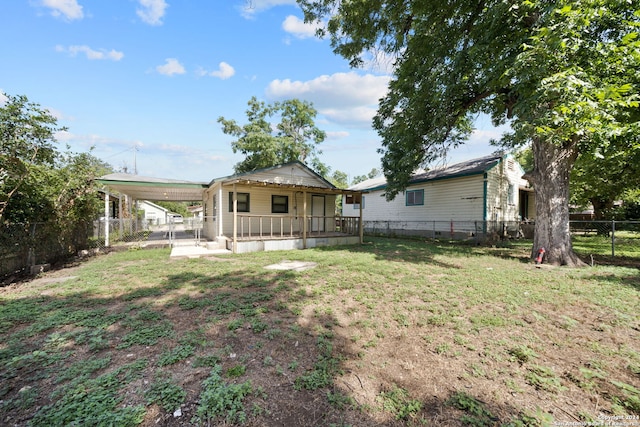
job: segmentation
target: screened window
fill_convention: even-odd
[[[288,200],[288,196],[276,195],[272,195],[272,213],[288,213],[288,209],[289,205]]]
[[[508,204],[515,204],[515,187],[513,184],[509,184],[508,187]]]
[[[415,206],[424,205],[424,189],[420,189],[422,190],[412,190],[406,191],[406,205],[409,206]]]
[[[237,212],[250,212],[250,193],[237,193]],[[229,192],[229,212],[233,212],[233,192]]]

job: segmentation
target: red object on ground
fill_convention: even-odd
[[[540,248],[537,253],[537,255],[535,259],[535,263],[537,264],[541,264],[545,253],[545,249],[544,248]]]

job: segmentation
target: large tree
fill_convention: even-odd
[[[325,133],[316,126],[314,122],[317,112],[311,103],[295,99],[268,104],[253,97],[248,101],[248,108],[246,112],[248,123],[241,126],[236,121],[219,117],[218,122],[222,124],[223,132],[237,138],[232,144],[233,153],[240,152],[246,156],[244,160],[235,165],[234,169],[236,173],[249,172],[258,169],[298,160],[306,164],[322,176],[328,175],[330,169],[321,162],[318,156],[322,153],[317,147],[326,137]],[[279,123],[272,125],[271,118],[279,118]]]
[[[29,176],[34,165],[53,166],[57,152],[55,148],[55,132],[65,129],[57,126],[56,118],[37,104],[30,102],[26,96],[14,96],[8,95],[4,100],[0,99],[0,224],[4,221],[9,201],[13,198]]]
[[[387,198],[392,198],[405,189],[414,170],[425,166],[467,140],[477,113],[488,113],[496,126],[509,122],[513,131],[503,136],[501,143],[511,149],[531,142],[535,167],[525,176],[534,186],[536,198],[536,227],[532,253],[542,246],[546,249],[547,261],[553,264],[580,265],[581,261],[573,252],[569,231],[569,174],[580,153],[589,151],[613,138],[639,134],[638,113],[640,46],[638,35],[640,16],[637,3],[625,0],[452,0],[446,1],[396,0],[298,0],[308,22],[327,22],[320,35],[329,34],[335,51],[349,60],[352,66],[361,66],[369,55],[384,53],[395,56],[394,75],[387,94],[381,101],[374,125],[382,138],[382,167],[388,182]]]

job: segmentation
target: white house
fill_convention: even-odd
[[[203,207],[201,237],[207,241],[207,247],[221,247],[231,249],[235,252],[305,248],[343,244],[353,244],[362,242],[362,233],[359,211],[347,216],[336,215],[336,196],[360,197],[360,191],[339,189],[297,160],[291,163],[215,179],[208,183],[202,183],[145,177],[126,174],[112,174],[101,177],[98,181],[108,189],[119,192],[137,200],[201,201]]]
[[[170,212],[169,210],[163,207],[146,200],[137,200],[137,207],[139,211],[144,211],[144,219],[151,225],[159,225],[167,223],[168,215]]]
[[[343,214],[349,215],[361,209],[365,231],[389,234],[416,234],[435,237],[439,236],[462,237],[495,232],[511,232],[518,230],[518,220],[533,219],[535,212],[533,193],[527,181],[522,178],[524,171],[518,162],[511,155],[495,154],[415,174],[411,179],[406,190],[391,201],[385,200],[386,181],[384,177],[368,180],[348,188],[366,193],[361,200],[347,198],[343,206]]]

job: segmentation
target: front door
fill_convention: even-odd
[[[325,231],[325,196],[313,195],[312,198],[312,209],[311,232],[321,232]]]

